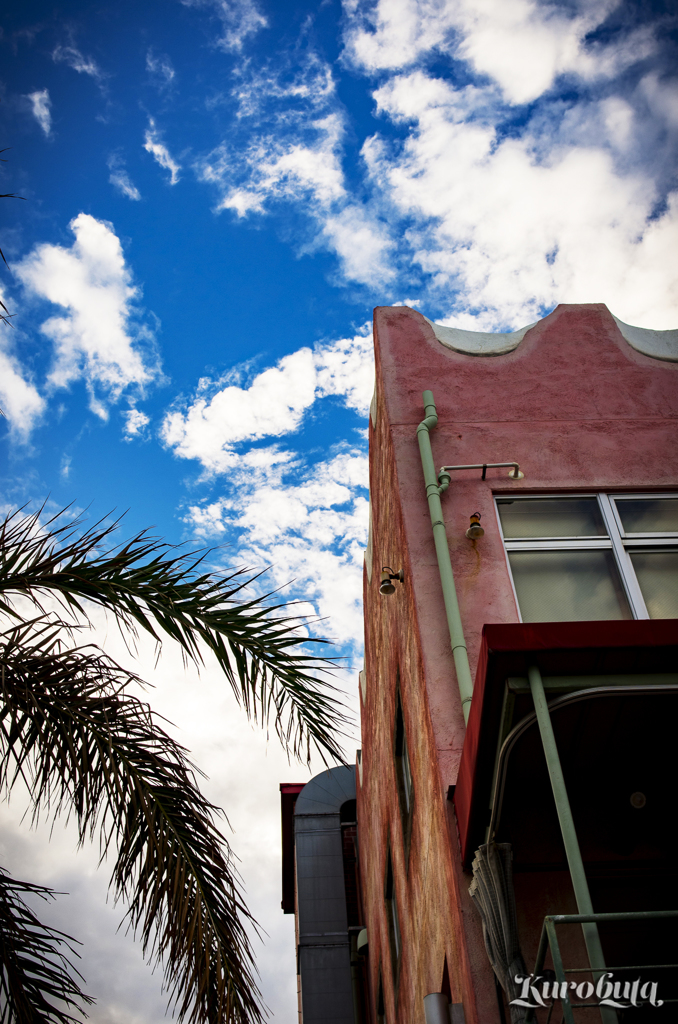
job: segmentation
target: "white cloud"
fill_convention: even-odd
[[[146,68],[149,74],[160,89],[168,88],[172,83],[176,75],[174,68],[168,56],[161,54],[155,54],[152,47],[147,51],[146,60]]]
[[[318,347],[315,353],[315,364],[317,376],[316,386],[318,397],[335,396],[343,397],[345,405],[365,417],[368,412],[374,388],[374,369],[371,324],[366,323],[360,334],[348,339],[341,339]]]
[[[237,81],[229,99],[235,103],[235,119],[226,141],[198,163],[197,168],[203,180],[216,184],[222,195],[220,209],[235,209],[241,216],[252,210],[261,211],[268,200],[289,199],[324,207],[344,200],[345,190],[340,158],[345,129],[343,112],[338,105],[332,67],[310,49],[297,64],[287,57],[279,65],[254,68],[247,62],[237,73]]]
[[[364,333],[317,347],[315,351],[303,348],[281,359],[278,364],[257,375],[247,389],[230,383],[219,387],[208,380],[202,381],[196,397],[185,411],[178,409],[166,415],[162,430],[162,441],[180,457],[198,460],[208,472],[224,472],[239,464],[240,458],[234,447],[242,442],[281,436],[295,431],[300,427],[304,414],[318,398],[332,395],[342,397],[346,405],[363,414],[367,412],[373,389],[372,344],[367,328]]]
[[[357,205],[348,205],[336,214],[328,214],[322,221],[322,232],[329,245],[339,258],[343,275],[346,279],[364,283],[375,288],[393,279],[396,271],[389,265],[389,259],[395,243],[388,237],[385,225],[374,218],[363,208]]]
[[[345,279],[377,286],[392,278],[389,256],[392,245],[386,221],[374,209],[351,201],[342,165],[346,131],[344,110],[338,102],[332,67],[311,50],[292,68],[284,61],[275,70],[269,66],[252,72],[248,64],[231,96],[237,105],[235,121],[226,141],[196,163],[197,174],[204,181],[216,186],[220,194],[217,210],[233,210],[241,219],[253,213],[263,214],[280,202],[295,204],[310,225],[311,239],[297,241],[300,253],[328,249],[337,255]]]
[[[567,8],[532,0],[380,0],[373,7],[356,3],[347,4],[346,55],[352,62],[369,71],[382,69],[401,70],[438,51],[450,53],[470,64],[474,71],[497,82],[510,103],[528,103],[549,90],[559,75],[573,74],[587,81],[610,77],[651,54],[655,46],[652,31],[642,28],[606,45],[587,43],[587,36],[602,24],[613,9],[618,6],[617,0],[582,0]]]
[[[153,118],[149,118],[149,127],[145,133],[144,149],[151,154],[159,165],[170,172],[170,184],[175,185],[179,180],[180,165],[176,163],[170,154],[166,146],[161,141],[161,134],[157,128]]]
[[[6,419],[15,438],[21,441],[26,440],[31,431],[45,410],[45,402],[35,387],[25,376],[18,360],[12,352],[4,329],[0,342],[0,408]]]
[[[338,98],[333,67],[309,47],[254,68],[248,60],[238,65],[234,90],[212,99],[215,105],[232,107],[232,119],[223,143],[194,165],[199,176],[218,190],[217,208],[244,218],[292,206],[301,219],[294,239],[299,255],[327,249],[337,257],[340,278],[380,290],[384,301],[415,288],[429,304],[470,319],[469,326],[497,327],[530,320],[558,301],[604,299],[623,316],[650,326],[665,326],[676,318],[676,294],[669,264],[653,269],[651,253],[671,246],[675,230],[672,196],[678,133],[675,81],[659,71],[647,72],[647,57],[655,56],[660,69],[661,19],[637,25],[613,0],[576,0],[550,3],[528,0],[345,0],[345,59],[367,74],[381,72],[374,96],[377,114],[390,125],[366,140],[361,151],[364,162],[347,175],[350,133],[345,111]],[[429,62],[448,63],[458,75],[426,70]],[[630,282],[653,278],[654,282],[642,297]],[[614,14],[614,31],[605,31]]]
[[[86,74],[100,82],[106,77],[93,58],[84,56],[72,41],[67,45],[58,44],[52,53],[52,57],[55,62],[61,62],[65,63],[74,70],[79,73]]]
[[[197,397],[186,412],[176,411],[168,414],[163,427],[163,440],[182,458],[198,458],[207,469],[220,471],[235,463],[233,445],[241,441],[281,435],[296,430],[304,413],[315,399],[315,369],[311,349],[302,349],[281,360],[275,368],[270,368],[257,376],[248,390],[231,385],[217,391],[211,398]]]
[[[130,408],[123,413],[125,424],[124,432],[126,440],[131,440],[142,435],[146,427],[150,421],[148,416],[140,410],[136,408]]]
[[[570,74],[587,81],[613,77],[626,67],[647,57],[654,48],[653,36],[644,28],[608,46],[587,44],[586,37],[602,24],[618,3],[614,0],[587,0],[576,5],[574,11],[530,0],[465,0],[453,6],[458,8],[458,27],[463,36],[458,52],[474,69],[498,82],[506,98],[513,104],[530,102],[550,89],[559,75]]]
[[[52,119],[51,116],[51,100],[47,88],[27,95],[27,97],[30,102],[33,115],[46,136],[50,136]]]
[[[208,538],[237,535],[238,560],[255,567],[270,566],[259,585],[270,590],[292,584],[288,593],[310,605],[309,612],[326,620],[312,631],[330,635],[341,645],[359,653],[362,643],[362,563],[367,538],[368,508],[367,498],[368,470],[366,453],[357,450],[343,451],[329,460],[310,466],[297,459],[276,461],[277,451],[264,448],[267,460],[255,467],[247,455],[241,457],[228,478],[228,497],[191,507],[185,519],[197,536]]]
[[[197,460],[210,475],[224,473],[219,483],[225,493],[191,505],[184,519],[195,537],[235,542],[238,562],[257,567],[270,566],[259,587],[269,590],[291,584],[283,593],[308,603],[311,614],[328,619],[317,628],[358,654],[362,644],[361,580],[368,516],[367,497],[368,475],[366,452],[355,448],[343,449],[331,458],[310,465],[308,453],[257,444],[264,439],[290,435],[300,427],[305,414],[323,398],[336,397],[366,420],[374,385],[371,333],[367,324],[358,335],[295,351],[255,377],[247,388],[228,382],[223,387],[204,380],[188,409],[170,412],[163,425],[162,438],[177,456]],[[230,545],[224,549],[223,559],[231,559]]]
[[[647,101],[653,114],[660,117],[667,126],[675,130],[678,126],[678,83],[675,78],[663,80],[655,73],[649,73],[640,81],[640,89]]]
[[[119,154],[114,153],[109,156],[107,161],[107,165],[110,171],[109,182],[126,197],[134,201],[139,201],[142,197],[137,187],[133,184],[125,167],[124,162]]]
[[[223,34],[215,41],[215,45],[226,52],[240,51],[246,40],[268,26],[268,21],[252,0],[182,0],[185,6],[210,9],[221,22]]]
[[[254,138],[244,150],[224,142],[198,164],[201,179],[218,185],[223,194],[217,209],[232,209],[241,217],[252,211],[261,212],[267,201],[283,199],[299,201],[312,201],[324,207],[344,198],[345,192],[339,156],[339,149],[343,134],[343,122],[339,113],[331,112],[317,118],[304,121],[297,126],[289,125],[284,133],[268,132]]]
[[[65,314],[51,317],[41,325],[41,332],[54,343],[54,360],[48,379],[53,387],[65,387],[79,379],[84,379],[90,393],[90,406],[101,418],[106,418],[108,404],[117,400],[126,388],[141,389],[157,377],[159,372],[146,350],[151,339],[147,329],[135,325],[133,303],[140,295],[125,261],[120,242],[111,225],[82,212],[69,225],[76,238],[70,249],[50,244],[39,245],[16,268],[17,276],[33,294],[65,309]]]
[[[651,176],[640,171],[619,173],[611,151],[629,137],[629,116],[625,105],[605,100],[588,115],[600,125],[597,143],[579,144],[575,134],[536,138],[528,125],[521,138],[500,137],[490,117],[469,118],[469,109],[488,101],[475,91],[463,90],[419,72],[394,76],[374,94],[380,110],[396,122],[408,121],[413,125],[403,145],[389,148],[378,135],[367,141],[363,152],[376,186],[402,216],[415,220],[405,237],[415,262],[423,269],[440,301],[444,292],[460,292],[454,316],[467,312],[477,316],[476,327],[522,326],[559,301],[576,302],[605,301],[623,320],[648,326],[670,327],[678,311],[678,287],[670,266],[656,257],[678,244],[676,206],[672,198],[664,215],[652,217],[658,194]]]

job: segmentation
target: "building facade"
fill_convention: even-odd
[[[678,976],[668,964],[678,964],[676,917],[657,916],[678,910],[678,864],[672,832],[677,778],[672,738],[678,697],[678,333],[629,328],[600,304],[560,306],[541,321],[513,334],[480,334],[438,326],[408,307],[377,308],[374,320],[376,383],[370,418],[370,533],[364,573],[365,667],[360,679],[362,745],[356,769],[357,833],[365,1000],[362,1015],[373,1024],[503,1024],[527,1019],[517,980],[535,969],[548,981],[579,983],[580,996],[557,996],[550,1021],[570,1021],[674,1020],[669,1003],[657,1007],[660,992],[678,997]],[[612,965],[622,981],[641,964],[642,1006],[601,1009],[597,983]],[[578,915],[588,919],[546,923],[550,915]],[[546,1024],[548,1009],[538,1008],[534,1020]]]

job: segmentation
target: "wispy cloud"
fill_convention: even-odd
[[[181,168],[179,164],[172,158],[167,147],[161,140],[161,133],[157,127],[154,119],[149,117],[149,126],[145,133],[144,142],[144,149],[151,154],[156,161],[161,167],[170,172],[170,184],[174,185],[180,180],[179,175]]]
[[[262,29],[267,27],[268,22],[253,0],[182,0],[185,6],[209,9],[221,23],[222,33],[215,41],[215,45],[226,52],[240,51],[246,40],[255,35]]]
[[[242,455],[228,477],[228,493],[216,500],[190,506],[184,519],[194,535],[211,541],[237,538],[238,558],[251,566],[269,567],[261,583],[267,588],[285,587],[294,580],[289,592],[295,599],[308,602],[310,613],[323,619],[318,629],[357,654],[361,651],[363,630],[361,595],[362,565],[368,530],[368,468],[366,451],[349,447],[330,458],[311,463],[297,456],[282,455],[274,449],[253,449]]]
[[[137,187],[133,184],[125,167],[124,161],[119,153],[113,153],[108,157],[107,164],[110,171],[109,182],[126,197],[132,200],[137,201],[141,199],[141,195]]]
[[[363,141],[359,162],[350,163],[350,125],[336,92],[335,70],[309,46],[255,68],[247,61],[237,68],[237,86],[219,101],[233,112],[223,143],[195,164],[200,177],[219,191],[218,208],[245,217],[273,213],[283,205],[293,207],[302,220],[295,237],[299,253],[326,248],[337,256],[340,279],[379,289],[385,300],[415,288],[439,317],[460,316],[472,328],[526,323],[557,302],[602,299],[628,319],[660,328],[675,319],[677,298],[669,261],[657,254],[668,252],[676,236],[675,162],[678,157],[678,93],[668,57],[664,61],[659,21],[639,23],[612,0],[546,4],[533,0],[355,0],[345,5],[345,61],[354,72],[380,76],[372,91],[376,115],[385,125]],[[647,58],[654,57],[657,70],[647,73]]]
[[[143,436],[144,432],[150,421],[149,417],[139,409],[132,407],[124,412],[123,415],[125,421],[124,434],[126,440],[132,440]]]
[[[61,62],[66,64],[74,70],[79,73],[88,75],[101,83],[107,77],[93,58],[84,55],[75,44],[72,40],[69,44],[60,44],[56,46],[52,53],[52,57],[55,62]]]
[[[173,82],[176,76],[175,70],[169,57],[163,54],[156,54],[151,47],[146,54],[146,68],[153,81],[159,89],[167,89]]]
[[[109,405],[130,388],[138,391],[160,376],[152,348],[153,340],[149,330],[134,320],[134,304],[140,294],[126,265],[120,242],[111,225],[82,212],[69,224],[76,238],[70,249],[50,244],[39,245],[16,268],[16,274],[32,294],[63,308],[65,314],[50,317],[41,326],[41,332],[53,342],[54,360],[48,379],[51,386],[57,388],[67,387],[76,380],[84,380],[90,394],[90,407],[101,418],[107,418]]]
[[[51,101],[48,89],[45,89],[28,94],[27,98],[31,105],[32,114],[36,120],[46,136],[50,136],[52,123],[51,110]]]
[[[239,217],[264,213],[281,203],[294,203],[307,219],[307,238],[298,245],[306,251],[324,247],[338,254],[344,278],[379,285],[391,276],[387,255],[391,245],[387,225],[370,206],[353,202],[346,184],[342,163],[346,132],[345,113],[339,103],[331,67],[310,49],[293,70],[285,59],[280,66],[254,70],[245,66],[230,99],[235,103],[235,119],[224,142],[195,165],[201,179],[217,187],[220,197],[217,209],[234,211]]]

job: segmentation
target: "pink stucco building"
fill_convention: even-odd
[[[364,579],[366,653],[361,682],[362,745],[356,772],[358,838],[368,1020],[392,1024],[521,1022],[529,1010],[516,1006],[515,974],[533,969],[546,915],[578,913],[598,920],[554,925],[569,981],[596,987],[602,968],[678,962],[675,918],[631,916],[678,909],[678,867],[671,824],[675,815],[675,728],[678,688],[678,332],[645,331],[622,324],[602,304],[558,306],[548,317],[516,334],[479,334],[440,327],[406,306],[375,310],[376,389],[370,417],[371,524]],[[627,1021],[627,1010],[571,1007],[587,998],[557,999],[551,1021]],[[635,973],[666,997],[678,997],[676,972],[659,968]],[[674,1020],[667,1005],[635,1008],[628,1020]],[[553,968],[553,950],[546,949],[545,970]]]
[[[536,324],[511,334],[483,334],[441,327],[406,306],[375,310],[376,387],[370,415],[370,532],[364,572],[365,666],[360,678],[362,745],[355,768],[335,767],[303,786],[283,786],[283,910],[296,915],[301,1022],[307,1024],[561,1024],[662,1024],[674,1021],[678,995],[678,859],[675,842],[678,697],[678,331],[649,331],[625,325],[602,304],[562,305]]]

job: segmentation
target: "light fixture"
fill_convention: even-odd
[[[476,540],[484,535],[484,530],[480,525],[481,514],[477,512],[470,515],[470,525],[466,532],[466,537],[472,540]]]
[[[392,581],[396,580],[403,584],[404,580],[404,572],[402,569],[396,573],[388,566],[383,566],[381,571],[380,592],[383,595],[389,595],[395,592],[395,587]]]
[[[645,794],[639,791],[638,791],[631,794],[630,798],[630,802],[632,806],[636,809],[642,809],[646,804],[647,800]]]

